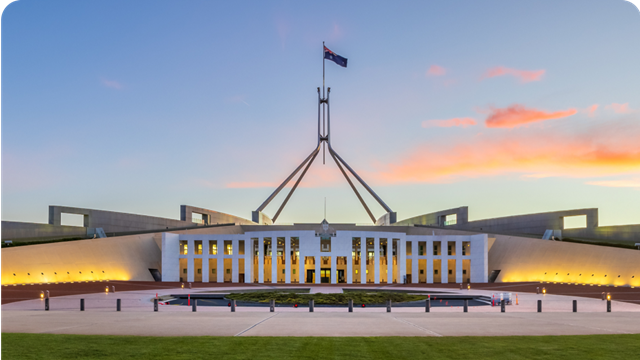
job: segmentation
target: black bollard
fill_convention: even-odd
[[[236,300],[231,300],[231,312],[235,312],[236,308]]]
[[[315,300],[311,299],[309,301],[309,312],[314,312],[314,301]]]
[[[391,311],[392,302],[393,301],[389,300],[387,302],[387,312],[390,313]]]
[[[506,312],[505,311],[505,301],[503,298],[500,302],[501,310],[502,313]]]
[[[348,304],[348,312],[353,312],[353,300],[351,299],[349,299]]]
[[[44,299],[45,301],[45,311],[49,311],[49,299],[48,297]]]
[[[274,312],[275,310],[275,301],[276,300],[272,299],[270,301],[270,312]]]
[[[537,312],[541,313],[542,311],[542,300],[537,300]]]
[[[158,312],[158,300],[156,297],[154,300],[154,312]]]
[[[573,311],[574,313],[577,312],[577,300],[573,300]]]
[[[430,312],[430,296],[426,299],[425,312]]]
[[[611,300],[607,300],[607,312],[611,312]]]
[[[80,311],[85,311],[85,299],[80,299]]]
[[[117,299],[117,311],[120,312],[121,310],[121,299]]]
[[[463,312],[467,313],[468,311],[468,299],[465,299],[464,301]]]
[[[192,303],[192,312],[197,312],[197,299],[194,299]]]

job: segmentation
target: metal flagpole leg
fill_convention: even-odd
[[[275,223],[277,218],[298,186],[300,182],[315,159],[319,149],[316,149],[316,150],[313,155],[313,156],[307,164],[305,168],[297,180],[285,199],[276,213],[272,219],[273,223]]]
[[[342,167],[337,159],[334,154],[334,152],[330,147],[330,153],[340,170],[351,187],[360,201],[363,206],[374,223],[376,222],[376,220],[374,216],[366,204],[354,185]]]

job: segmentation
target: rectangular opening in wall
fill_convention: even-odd
[[[445,226],[456,225],[457,221],[457,214],[449,214],[451,215],[446,215],[445,218],[444,224]]]
[[[205,222],[203,218],[203,215],[198,213],[192,213],[192,222],[198,224],[202,224],[203,226]]]
[[[563,229],[569,229],[586,228],[587,226],[587,216],[585,215],[579,215],[577,216],[567,216],[563,217]]]
[[[68,226],[73,226],[84,227],[84,216],[86,215],[80,214],[75,214],[61,213],[61,225]]]
[[[322,237],[321,240],[321,246],[320,251],[323,252],[331,252],[331,238],[329,237]]]
[[[203,247],[202,240],[195,240],[194,243],[194,254],[199,255],[201,255],[203,250]]]

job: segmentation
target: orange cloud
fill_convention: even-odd
[[[599,106],[598,104],[594,104],[586,109],[587,112],[590,117],[594,116],[595,112],[598,108]]]
[[[446,69],[443,67],[437,65],[433,65],[428,69],[427,74],[427,76],[442,76],[446,74]]]
[[[595,181],[587,182],[587,184],[592,185],[610,187],[640,187],[640,180],[610,180],[606,181]]]
[[[456,126],[456,127],[460,126],[464,127],[476,125],[476,121],[472,118],[451,118],[453,119],[441,120],[426,120],[422,122],[422,127],[426,128],[433,127],[452,127]]]
[[[519,78],[521,82],[525,83],[535,81],[539,81],[544,74],[545,74],[546,70],[537,70],[533,71],[523,70],[519,70],[500,66],[488,70],[481,78],[481,80],[483,79],[501,76],[510,75]]]
[[[637,173],[640,169],[640,145],[637,141],[640,136],[640,127],[636,126],[615,132],[603,126],[579,135],[552,133],[540,130],[506,134],[500,137],[484,135],[462,138],[457,143],[433,142],[417,148],[401,157],[404,161],[380,166],[379,172],[373,174],[378,182],[387,184],[394,183],[444,182],[454,181],[459,178],[470,178],[515,173],[535,178],[552,176],[583,177],[606,176],[625,173]]]
[[[616,103],[612,103],[612,104],[607,106],[606,108],[611,109],[616,113],[625,114],[634,112],[633,111],[633,110],[629,108],[629,103],[620,104]]]
[[[577,113],[577,109],[569,109],[564,111],[550,112],[546,112],[542,110],[532,109],[528,109],[521,105],[516,104],[503,109],[498,109],[492,108],[490,114],[485,121],[485,126],[492,128],[496,127],[505,128],[512,128],[523,125],[542,121],[567,117]]]

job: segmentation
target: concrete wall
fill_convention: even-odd
[[[204,215],[209,219],[205,219],[209,225],[218,224],[232,223],[239,224],[256,224],[252,221],[236,216],[228,214],[206,209],[185,205],[181,205],[180,209],[181,219],[183,221],[190,223],[192,222],[192,216],[193,212]]]
[[[489,273],[494,270],[501,270],[496,282],[544,281],[555,282],[563,282],[599,285],[640,286],[640,251],[610,247],[504,236],[496,236],[496,240],[489,251]]]
[[[1,253],[2,265],[1,285],[18,284],[82,281],[116,280],[153,281],[149,268],[161,270],[161,252],[158,243],[160,234],[147,234],[110,238],[82,240],[38,245],[33,245],[2,249]]]
[[[83,238],[87,236],[88,228],[76,226],[67,226],[21,222],[7,221],[2,221],[1,226],[2,240],[26,241],[33,240],[51,240],[74,237],[79,237]]]
[[[106,233],[120,232],[150,230],[155,230],[178,227],[191,226],[189,225],[197,226],[196,224],[184,222],[185,221],[150,216],[124,213],[109,211],[59,206],[49,206],[49,224],[56,225],[61,225],[61,213],[85,215],[85,226],[92,228],[103,228]]]
[[[468,207],[465,206],[426,214],[396,222],[395,225],[411,225],[415,224],[422,225],[438,226],[442,226],[440,217],[455,214],[457,215],[457,225],[466,224],[468,221]]]
[[[563,237],[566,237],[576,239],[601,240],[612,240],[635,243],[640,242],[640,225],[622,225],[618,226],[600,226],[595,228],[577,229],[567,229],[563,230]]]
[[[499,232],[513,234],[523,234],[541,237],[547,229],[564,229],[564,224],[563,217],[569,216],[586,215],[587,221],[587,228],[592,229],[598,226],[598,208],[582,209],[540,213],[512,216],[481,220],[473,221],[463,224],[456,225],[457,228],[470,229],[470,230],[490,232]]]

